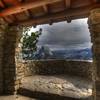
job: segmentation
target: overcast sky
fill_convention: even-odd
[[[67,49],[76,48],[74,49],[82,48],[86,48],[91,47],[90,33],[89,32],[87,23],[87,19],[81,19],[77,20],[73,20],[71,23],[63,22],[55,23],[52,25],[45,25],[37,26],[37,28],[30,30],[33,31],[39,30],[39,28],[42,28],[43,30],[42,34],[39,39],[38,45],[46,45],[53,49]]]

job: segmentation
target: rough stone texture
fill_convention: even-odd
[[[7,25],[1,17],[0,20],[0,94],[4,93],[3,92],[3,79],[4,81],[3,76],[3,63],[2,65],[3,57],[3,43],[4,37],[5,29]]]
[[[90,81],[86,79],[78,77],[65,75],[61,75],[47,76],[39,75],[41,76],[37,75],[39,76],[33,76],[27,77],[23,79],[21,88],[33,91],[34,92],[38,92],[52,94],[60,95],[61,96],[74,98],[79,99],[84,99],[88,98],[90,100],[91,100],[90,98],[92,98],[92,81]],[[55,98],[54,100],[56,100]]]
[[[89,21],[88,22],[91,35],[91,39],[93,40],[91,40],[93,44],[92,50],[93,48],[93,53],[94,67],[94,83],[95,81],[94,86],[94,92],[96,92],[95,94],[96,95],[97,93],[97,96],[98,97],[93,100],[99,100],[100,98],[100,96],[99,97],[98,95],[100,95],[100,12],[100,8],[98,8],[93,10],[92,9],[91,14],[89,18]],[[96,89],[96,91],[95,91],[95,87]]]
[[[8,26],[6,29],[4,36],[3,52],[3,76],[4,82],[3,80],[4,93],[9,94],[13,94],[15,90],[19,88],[21,77],[22,79],[22,73],[21,76],[19,71],[18,73],[19,69],[18,71],[19,66],[21,66],[20,64],[21,62],[17,56],[19,53],[20,49],[18,47],[19,38],[20,34],[20,30],[19,27],[13,26]]]
[[[37,74],[44,75],[53,75],[57,74],[55,75],[59,74],[72,75],[88,78],[86,79],[92,79],[92,69],[93,71],[92,66],[92,62],[84,61],[74,61],[58,60],[49,60],[41,61],[43,60],[39,61],[34,61],[30,60],[32,61],[26,61],[22,62],[24,63],[25,76],[33,75]]]
[[[31,98],[23,96],[17,95],[18,96],[14,95],[11,95],[7,96],[0,96],[0,100],[39,100],[37,99]]]
[[[1,94],[3,90],[2,86],[3,88],[3,79],[2,66],[2,55],[3,57],[2,52],[3,50],[2,49],[3,39],[2,41],[3,37],[2,34],[3,36],[2,31],[0,31],[0,94]]]

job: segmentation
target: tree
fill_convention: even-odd
[[[39,37],[42,33],[42,29],[40,29],[40,30],[36,32],[32,32],[31,35],[28,34],[29,30],[27,32],[26,30],[23,36],[22,48],[23,52],[24,50],[28,50],[33,52],[37,50],[37,45],[36,45],[38,41]]]

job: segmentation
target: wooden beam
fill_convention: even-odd
[[[48,13],[48,8],[45,4],[43,7],[45,13]]]
[[[3,2],[1,1],[3,0],[0,0],[0,7],[5,8],[5,6]]]
[[[27,10],[29,14],[30,17],[28,18],[33,18],[34,14],[33,16],[33,12],[32,14],[30,10]]]
[[[31,18],[30,14],[28,10],[26,10],[25,13],[27,16],[27,17]]]
[[[29,9],[34,8],[48,4],[55,3],[53,2],[62,1],[60,0],[42,0],[30,1],[30,0],[26,3],[20,3],[15,6],[10,7],[5,9],[1,11],[0,12],[0,17],[8,16],[9,15],[19,13]]]
[[[22,25],[28,26],[32,25],[47,24],[51,22],[51,19],[53,23],[53,21],[56,22],[54,21],[58,19],[62,19],[66,20],[66,17],[71,18],[75,19],[74,18],[74,16],[76,20],[77,17],[80,18],[87,17],[87,14],[88,16],[91,10],[92,9],[96,7],[100,7],[100,4],[96,4],[88,6],[78,8],[74,8],[60,12],[54,14],[50,14],[40,17],[32,19],[27,20],[25,21],[21,21],[15,24],[19,25],[17,24]],[[78,17],[79,15],[80,17]]]
[[[93,4],[94,2],[98,2],[99,4],[100,0],[92,0]]]
[[[93,2],[97,2],[99,0],[92,0]]]
[[[70,17],[66,17],[66,19],[67,23],[71,23],[71,18]]]
[[[65,4],[66,8],[70,8],[71,2],[71,0],[65,0]]]
[[[98,3],[100,3],[100,0],[97,0]]]
[[[20,3],[19,2],[18,0],[2,0],[8,8],[8,5],[13,5],[14,6]]]

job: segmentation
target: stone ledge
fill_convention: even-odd
[[[25,74],[26,76],[31,75],[35,75],[35,74],[39,75],[37,74],[44,75],[53,75],[57,74],[55,75],[59,74],[72,75],[83,77],[90,79],[92,78],[92,62],[84,61],[74,61],[58,60],[51,60],[43,61],[39,60],[41,61],[29,61],[23,62],[24,66],[25,70],[24,68]]]

